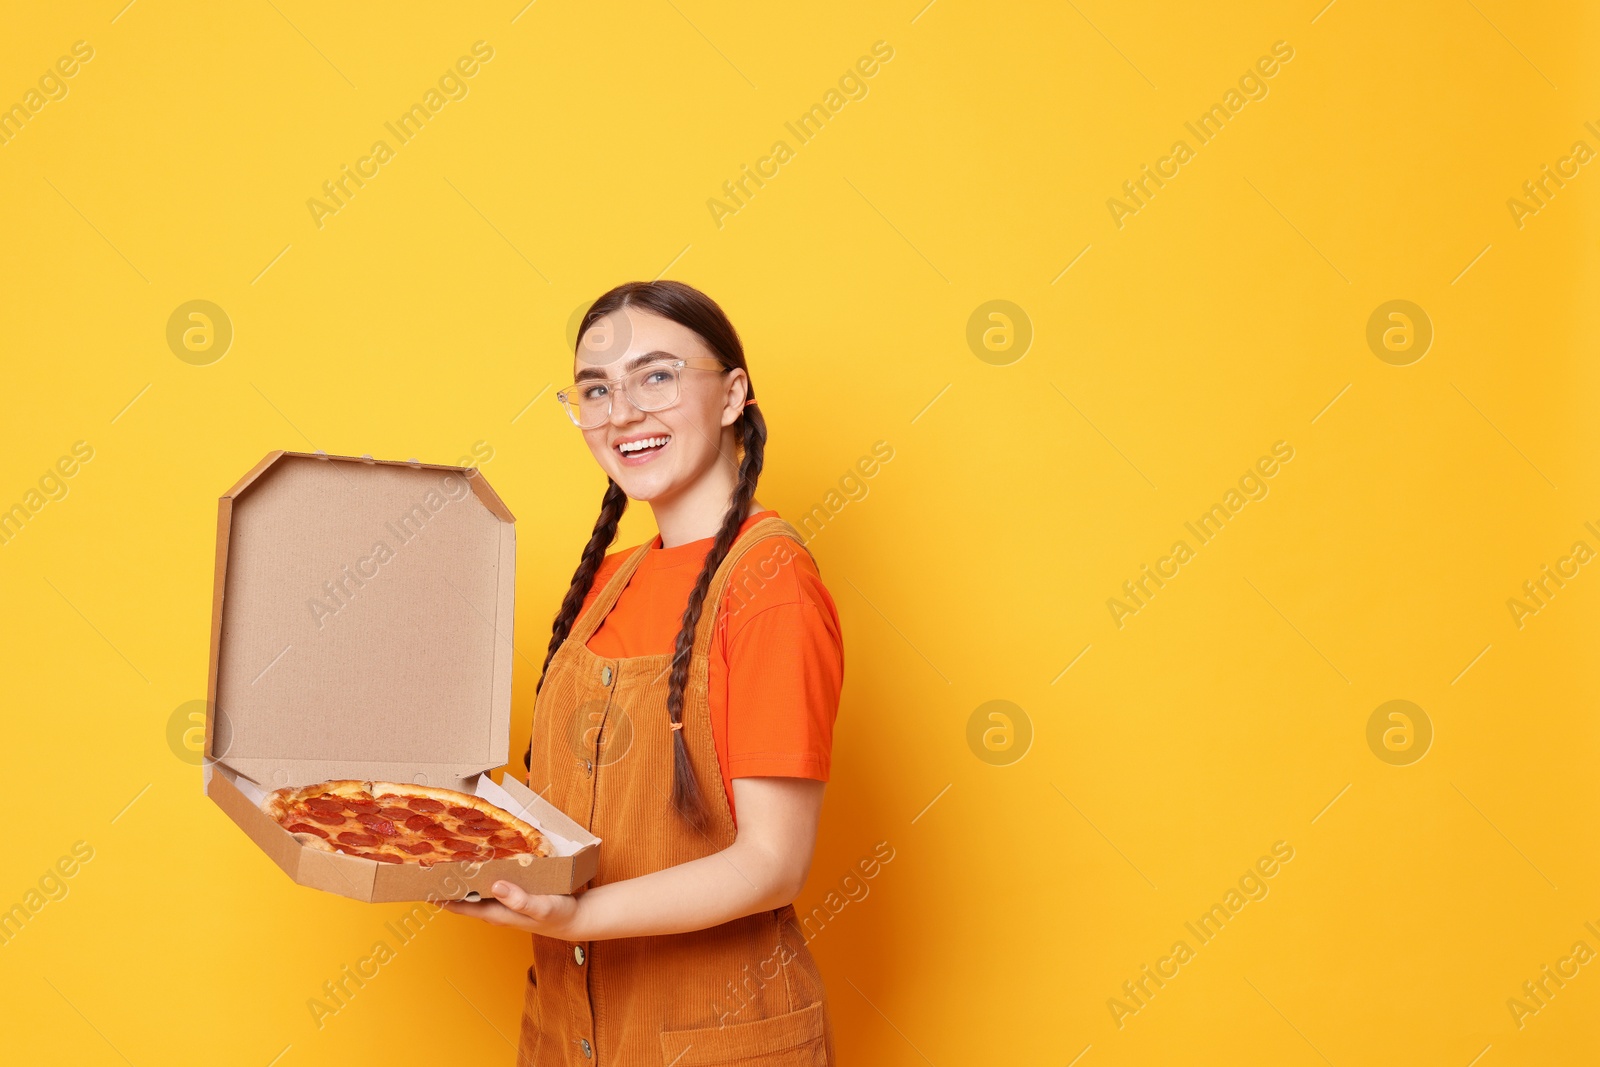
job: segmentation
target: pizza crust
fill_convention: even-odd
[[[549,841],[539,828],[478,796],[440,787],[369,780],[335,780],[299,787],[283,787],[268,794],[260,804],[261,810],[286,830],[285,819],[305,799],[320,796],[351,797],[364,794],[374,799],[389,794],[404,798],[422,797],[437,801],[448,807],[466,807],[478,811],[493,821],[521,834],[531,846],[531,852],[511,857],[524,864],[532,858],[550,856],[552,851]],[[343,854],[330,840],[307,833],[290,834],[302,844],[320,851]]]

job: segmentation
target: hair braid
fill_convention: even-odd
[[[672,800],[674,807],[696,830],[704,827],[707,815],[704,795],[689,759],[682,728],[684,699],[696,630],[713,576],[727,556],[743,524],[763,466],[766,429],[763,416],[752,406],[745,409],[738,424],[743,455],[738,469],[738,478],[713,546],[709,550],[687,604],[675,642],[668,693],[668,709],[674,741]]]
[[[628,496],[616,482],[608,479],[608,484],[596,523],[552,626],[552,635],[536,689],[537,693],[556,653],[570,633],[608,548],[615,538],[619,521],[628,504]]]

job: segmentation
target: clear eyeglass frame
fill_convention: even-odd
[[[592,379],[574,383],[558,391],[555,396],[574,425],[581,430],[597,428],[611,419],[613,399],[619,386],[629,404],[639,411],[657,411],[669,408],[678,402],[681,394],[681,371],[699,369],[725,372],[730,369],[714,359],[696,357],[660,361],[646,364],[618,378]],[[598,388],[604,388],[603,397],[592,394]]]

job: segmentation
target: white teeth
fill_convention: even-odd
[[[665,445],[670,438],[664,436],[660,436],[624,443],[617,446],[619,451],[625,454],[638,451],[648,447]]]

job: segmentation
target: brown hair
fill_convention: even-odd
[[[688,756],[681,723],[694,636],[712,578],[727,555],[746,517],[763,465],[767,430],[758,406],[753,405],[753,384],[747,393],[747,404],[735,425],[740,453],[737,481],[712,547],[708,552],[681,619],[670,668],[668,707],[674,741],[673,806],[696,829],[704,826],[707,814],[704,796]],[[727,371],[736,368],[748,371],[742,344],[728,317],[713,300],[695,288],[676,281],[628,282],[602,295],[586,312],[577,331],[578,342],[597,319],[629,305],[661,316],[696,332]],[[609,480],[598,517],[552,627],[552,633],[538,686],[555,655],[569,635],[629,500],[616,481]]]

